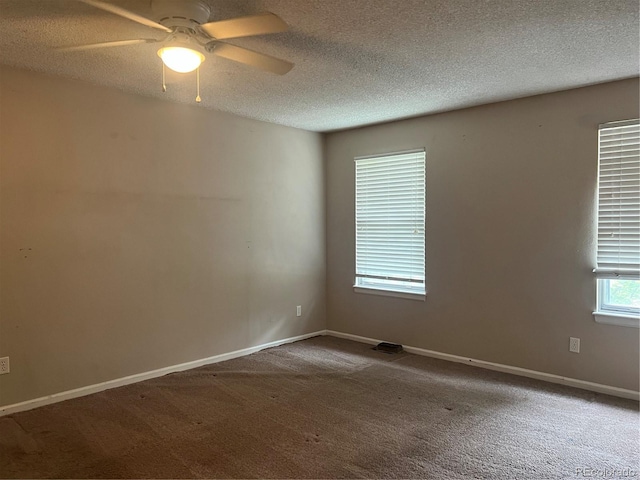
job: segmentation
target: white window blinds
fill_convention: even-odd
[[[597,266],[596,273],[603,278],[629,277],[637,278],[640,267],[640,125],[638,120],[615,122],[601,125],[599,129],[598,210]]]
[[[356,286],[401,292],[425,294],[425,151],[421,150],[373,157],[359,157],[355,159],[356,187]]]

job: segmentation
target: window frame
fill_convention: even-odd
[[[636,307],[611,303],[610,302],[610,284],[611,280],[632,281],[635,279],[625,278],[598,278],[598,304],[599,306],[598,311],[612,314],[631,315],[635,316],[640,315],[640,307]]]
[[[595,321],[599,323],[629,327],[640,328],[640,308],[629,305],[610,304],[611,286],[611,280],[630,281],[640,279],[640,273],[617,268],[597,268],[592,271],[596,274],[596,309],[593,313]],[[598,170],[597,185],[596,208],[596,249],[598,253],[600,216],[600,192],[601,182],[600,178],[602,165],[601,146],[601,130],[608,128],[623,127],[629,125],[640,125],[640,120],[636,119],[618,121],[605,123],[598,126],[598,155],[597,162]]]
[[[355,271],[353,289],[355,293],[379,295],[414,300],[424,301],[426,297],[426,199],[427,188],[426,181],[427,176],[426,167],[426,148],[410,150],[393,152],[373,155],[360,156],[354,157],[354,227],[355,231],[354,246],[354,267]],[[410,155],[413,154],[422,155],[422,163],[424,170],[423,190],[422,195],[424,202],[421,221],[423,246],[422,273],[422,282],[389,276],[385,277],[377,277],[373,275],[362,274],[358,272],[358,177],[357,162],[376,159],[392,158],[396,156]],[[411,287],[412,282],[416,284],[417,288]]]

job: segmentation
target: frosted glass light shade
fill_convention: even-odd
[[[171,46],[158,49],[158,54],[167,67],[179,73],[188,73],[198,68],[205,59],[204,55],[197,51],[189,48],[184,47]]]

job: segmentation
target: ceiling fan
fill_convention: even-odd
[[[164,81],[164,66],[180,73],[187,73],[199,69],[200,64],[205,60],[205,52],[283,76],[293,68],[293,63],[222,41],[244,37],[284,32],[289,26],[278,16],[270,12],[218,21],[208,22],[211,12],[209,5],[202,0],[152,0],[152,11],[159,20],[155,21],[115,5],[99,0],[77,0],[94,7],[112,13],[149,27],[165,32],[165,37],[161,39],[143,38],[61,47],[56,49],[60,51],[80,51],[148,43],[161,43],[162,47],[157,51],[163,63],[163,91],[167,91]],[[201,101],[198,93],[196,101]]]

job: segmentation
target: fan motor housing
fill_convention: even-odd
[[[168,27],[184,27],[193,28],[195,24],[200,25],[208,22],[211,15],[211,8],[207,3],[201,0],[176,1],[174,0],[152,0],[152,10],[158,22]]]

